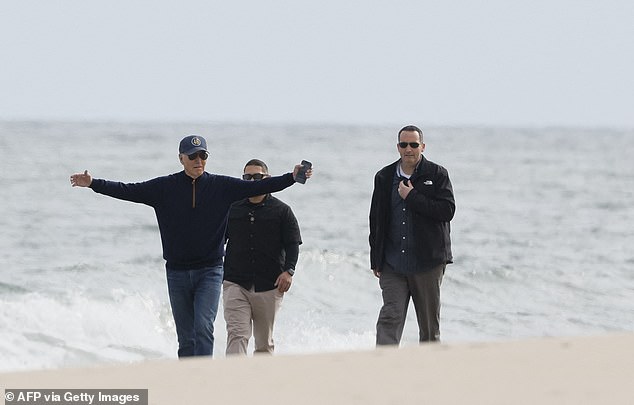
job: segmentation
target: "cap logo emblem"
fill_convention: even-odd
[[[198,137],[194,137],[193,139],[192,137],[191,143],[195,146],[199,146],[201,145],[201,141]]]

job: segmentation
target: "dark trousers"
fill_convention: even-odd
[[[382,290],[383,305],[378,316],[376,341],[376,345],[399,345],[406,319],[409,302],[411,297],[415,308],[419,329],[419,342],[439,341],[440,337],[440,289],[446,265],[442,264],[429,271],[411,274],[401,274],[393,272],[381,272],[379,283]]]

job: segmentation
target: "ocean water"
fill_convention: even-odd
[[[177,157],[178,141],[187,134],[205,135],[212,153],[206,169],[211,172],[239,176],[245,161],[255,157],[265,160],[274,174],[285,173],[303,158],[314,162],[315,173],[305,186],[297,184],[277,195],[292,206],[301,226],[304,242],[293,287],[285,297],[276,326],[276,352],[290,354],[372,349],[381,297],[378,283],[369,270],[367,216],[375,171],[397,159],[395,128],[387,127],[229,124],[207,123],[110,123],[0,122],[0,371],[83,366],[176,358],[177,342],[168,299],[158,230],[152,208],[97,195],[90,190],[70,187],[69,175],[87,169],[97,178],[134,182],[182,170]],[[426,157],[448,168],[454,187],[458,211],[451,225],[455,263],[448,267],[442,288],[442,339],[448,343],[514,339],[527,337],[589,335],[634,330],[634,162],[634,130],[553,128],[465,128],[425,127]],[[215,357],[223,357],[226,339],[222,308],[216,322]],[[410,311],[402,345],[418,344],[415,315]]]

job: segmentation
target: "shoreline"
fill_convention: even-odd
[[[184,405],[226,401],[233,404],[273,403],[280,404],[379,404],[515,404],[632,404],[634,399],[634,333],[619,333],[590,337],[542,338],[489,343],[433,344],[361,351],[300,355],[260,356],[241,358],[162,360],[131,364],[85,368],[0,373],[0,389],[147,389],[151,405],[175,404]]]

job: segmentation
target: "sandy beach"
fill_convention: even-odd
[[[0,374],[0,388],[5,389],[148,389],[150,405],[222,403],[243,404],[265,403],[286,404],[525,404],[634,404],[634,334],[616,334],[596,337],[562,338],[547,338],[517,341],[489,343],[423,345],[358,352],[289,356],[213,359],[171,360],[93,368],[36,371]]]

